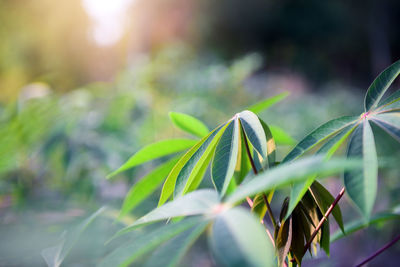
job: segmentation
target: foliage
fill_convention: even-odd
[[[343,117],[327,122],[310,133],[291,150],[281,162],[276,161],[274,136],[268,125],[254,113],[248,110],[238,113],[206,135],[204,124],[188,115],[172,113],[172,121],[178,128],[201,138],[189,149],[188,140],[168,140],[148,146],[135,154],[115,174],[142,163],[182,151],[188,148],[186,153],[160,166],[133,187],[125,201],[120,217],[125,215],[154,191],[155,186],[166,176],[162,189],[158,207],[116,233],[112,240],[134,234],[132,240],[117,248],[102,260],[100,266],[127,266],[136,262],[146,262],[150,252],[156,249],[156,253],[152,254],[148,264],[161,263],[172,266],[178,265],[182,256],[203,232],[207,232],[210,247],[219,263],[226,266],[251,266],[300,265],[307,251],[313,254],[310,246],[319,245],[328,255],[331,240],[328,216],[332,214],[342,230],[354,231],[363,227],[357,224],[351,228],[343,226],[341,210],[337,204],[341,196],[335,198],[316,180],[344,172],[344,184],[349,196],[364,217],[364,222],[390,219],[394,216],[370,217],[377,192],[378,160],[371,123],[375,124],[399,139],[400,121],[398,92],[382,101],[383,95],[400,72],[400,61],[395,63],[378,76],[368,90],[365,99],[365,112],[359,116]],[[274,216],[269,204],[273,193],[292,184],[290,196],[283,204],[278,221]],[[200,189],[209,165],[211,170],[210,175],[215,189]],[[348,138],[346,158],[331,157]],[[166,225],[141,233],[138,228],[168,220]],[[259,221],[268,212],[273,228],[270,233],[268,224]],[[262,207],[251,211],[239,206],[246,200],[251,207],[258,204]],[[171,257],[168,252],[169,247],[177,252],[177,257]],[[314,155],[303,156],[318,146],[321,145]],[[181,240],[181,246],[177,246],[176,240]],[[267,100],[260,103],[270,103],[274,100]],[[263,105],[256,105],[258,112]],[[172,141],[174,146],[165,145]],[[149,184],[154,179],[154,185]]]

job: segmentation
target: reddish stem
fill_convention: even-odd
[[[362,266],[370,261],[376,257],[387,249],[394,245],[394,244],[400,240],[400,235],[398,235],[398,236],[383,247],[377,251],[372,255],[356,266],[357,267],[358,267]]]

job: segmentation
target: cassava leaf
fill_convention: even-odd
[[[283,263],[285,260],[289,251],[292,241],[292,218],[290,217],[285,221],[283,222],[279,228],[277,235],[275,238],[276,241],[275,241],[277,253],[278,263],[279,266],[283,266]]]
[[[325,176],[337,173],[344,170],[355,169],[360,169],[362,166],[360,160],[351,160],[337,159],[326,161],[324,161],[323,157],[314,156],[295,161],[290,163],[282,164],[270,169],[268,172],[264,172],[256,176],[251,180],[243,184],[231,195],[227,199],[228,202],[233,203],[243,200],[248,196],[253,196],[261,192],[266,192],[275,188],[279,188],[294,182],[302,181],[313,175],[319,174],[321,178]]]
[[[267,147],[266,136],[263,128],[257,116],[253,113],[246,110],[238,114],[241,126],[246,135],[247,138],[256,151],[265,159],[267,156]]]
[[[216,147],[214,158],[212,164],[212,180],[217,190],[222,197],[224,195],[233,176],[238,156],[239,129],[239,125],[237,117],[235,118],[232,123],[230,123],[222,135],[219,142]]]
[[[330,253],[330,235],[329,220],[326,220],[323,224],[321,230],[320,229],[321,233],[320,247],[324,250],[328,257],[329,257]]]
[[[344,183],[347,191],[350,197],[366,219],[368,219],[371,213],[375,200],[377,189],[377,184],[378,166],[377,157],[373,133],[369,123],[367,119],[364,119],[363,123],[354,131],[348,146],[347,156],[350,158],[355,157],[359,157],[363,159],[363,172],[352,170],[345,172],[344,177]]]
[[[153,210],[130,225],[118,232],[116,236],[126,233],[138,227],[159,221],[164,220],[171,218],[185,216],[191,216],[196,215],[209,214],[213,213],[213,209],[219,204],[220,200],[218,194],[214,190],[206,189],[202,189],[187,194],[183,196],[177,198],[172,201],[165,204]]]
[[[193,146],[178,162],[173,168],[169,175],[164,183],[158,205],[160,206],[166,202],[170,197],[173,194],[178,175],[179,175],[182,169],[188,162],[194,154],[198,153],[202,154],[204,152],[215,136],[224,125],[224,124],[219,126]]]
[[[209,134],[209,130],[205,124],[196,118],[186,114],[182,113],[175,112],[171,112],[170,111],[169,116],[172,122],[179,128],[186,132],[201,138]]]
[[[218,261],[224,266],[259,266],[265,267],[274,265],[274,249],[264,229],[257,219],[250,213],[244,209],[239,207],[236,207],[221,213],[217,217],[213,225],[210,239],[211,247]]]
[[[371,120],[377,125],[391,136],[397,141],[400,142],[400,127],[395,127],[397,126],[392,123],[388,123],[387,121],[376,119]]]
[[[368,89],[367,94],[366,92],[364,103],[366,112],[375,109],[386,91],[390,86],[395,79],[400,73],[400,61],[397,61],[387,68],[376,78]]]
[[[247,108],[247,110],[248,110],[256,114],[257,114],[286,98],[289,94],[288,92],[284,92],[274,96],[261,101]]]
[[[139,165],[152,160],[158,158],[185,150],[195,145],[197,142],[196,140],[186,139],[168,139],[170,140],[165,140],[154,143],[147,146],[143,148],[137,152],[131,157],[118,169],[107,176],[108,179],[122,172]]]
[[[297,141],[286,132],[286,131],[279,127],[275,125],[270,125],[270,129],[273,137],[276,143],[282,145],[289,145],[287,146],[295,145]]]
[[[138,181],[129,191],[126,196],[122,206],[121,211],[119,216],[120,218],[124,216],[136,207],[147,197],[156,190],[161,183],[167,176],[171,170],[175,165],[178,162],[179,158],[173,158],[155,169],[145,176]]]
[[[64,232],[61,242],[56,246],[44,249],[41,254],[44,259],[49,267],[59,267],[66,257],[75,244],[79,239],[88,226],[100,215],[107,209],[102,207],[82,222],[75,228],[72,231]]]
[[[385,99],[380,101],[378,107],[379,105],[378,109],[384,108],[386,106],[395,102],[396,102],[400,101],[400,90],[397,90],[388,97]]]
[[[190,158],[183,167],[180,171],[177,177],[174,192],[174,197],[178,196],[183,195],[188,192],[191,187],[193,182],[198,178],[199,171],[204,168],[204,164],[208,166],[211,153],[212,154],[222,135],[226,129],[234,121],[230,121],[227,123],[206,140],[199,148]]]
[[[172,238],[192,228],[206,223],[205,218],[191,217],[178,222],[165,225],[153,231],[147,232],[149,231],[140,232],[129,241],[116,249],[108,255],[100,262],[99,266],[102,267],[116,266],[121,267],[129,266],[141,257],[157,248],[158,246]]]
[[[150,251],[151,255],[148,261],[144,265],[144,267],[157,267],[161,266],[170,267],[177,267],[184,256],[193,244],[205,230],[209,223],[206,221],[201,223],[196,226],[185,231],[181,233],[177,236],[169,240],[163,244],[154,251]]]
[[[282,162],[288,162],[302,155],[316,145],[344,129],[348,126],[353,124],[360,118],[357,116],[345,116],[330,121],[322,125],[313,131],[297,144],[289,154],[284,158]]]
[[[267,149],[268,163],[269,167],[273,167],[275,165],[276,157],[276,147],[275,136],[277,135],[274,135],[272,130],[263,120],[259,118],[261,124],[265,133],[266,137],[267,145]]]

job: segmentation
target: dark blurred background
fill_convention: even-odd
[[[40,254],[43,248],[54,245],[62,231],[74,225],[102,205],[109,205],[112,211],[91,229],[82,243],[72,251],[65,266],[93,266],[107,251],[103,244],[120,225],[112,224],[128,189],[157,164],[150,163],[122,174],[113,181],[106,180],[105,176],[120,165],[140,147],[160,139],[185,136],[182,132],[174,129],[168,119],[169,110],[185,112],[204,120],[210,129],[247,106],[263,98],[285,91],[292,93],[289,98],[261,115],[264,120],[279,127],[297,140],[322,123],[337,116],[359,114],[362,110],[362,97],[375,76],[400,57],[400,2],[395,0],[344,1],[234,0],[64,0],[0,0],[0,237],[0,266],[45,266]],[[346,266],[355,264],[385,243],[398,229],[398,221],[370,228],[333,244],[331,259],[305,261],[305,266]],[[376,212],[393,208],[399,198],[398,169],[382,171]],[[380,145],[380,155],[391,156],[399,151],[399,147],[383,132],[376,137]],[[369,266],[396,266],[400,249],[398,245]],[[200,257],[203,266],[213,266],[206,249],[200,246],[201,255],[194,254],[185,261],[197,266],[193,259]],[[346,222],[360,217],[347,200],[342,203]],[[156,193],[143,207],[132,214],[132,219],[155,207],[157,199]],[[294,142],[287,141],[278,146],[278,157],[289,151]],[[334,195],[339,189],[341,179],[326,182]]]

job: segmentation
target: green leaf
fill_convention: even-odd
[[[180,152],[189,148],[196,144],[197,142],[196,140],[186,139],[168,139],[170,140],[165,140],[154,143],[147,146],[136,152],[133,156],[129,158],[127,162],[123,164],[120,168],[108,175],[107,178],[110,178],[124,171],[144,163],[161,157],[175,153]]]
[[[259,174],[249,181],[241,185],[233,194],[228,197],[227,201],[230,203],[235,203],[245,199],[248,196],[252,196],[262,192],[266,192],[275,188],[279,188],[290,184],[290,183],[302,181],[313,175],[319,175],[320,178],[337,173],[344,170],[355,169],[360,169],[362,166],[360,160],[355,160],[333,159],[328,161],[324,161],[324,158],[319,156],[314,156],[297,160],[297,161],[279,165],[266,172]]]
[[[215,131],[213,135],[208,138],[191,157],[182,168],[177,177],[174,192],[174,197],[186,194],[192,186],[192,183],[196,182],[196,178],[199,178],[198,173],[204,168],[204,164],[208,166],[210,157],[225,130],[233,122],[230,121],[219,130]]]
[[[57,267],[61,265],[65,258],[86,229],[94,220],[106,210],[106,208],[102,207],[82,222],[74,229],[72,231],[64,232],[62,238],[61,242],[56,246],[44,249],[41,254],[44,259],[49,267]]]
[[[199,137],[202,138],[207,135],[208,135],[209,131],[209,130],[205,124],[199,120],[198,119],[186,114],[182,113],[174,112],[170,112],[169,115],[171,120],[177,127],[186,132]]]
[[[368,227],[377,224],[391,220],[399,220],[400,223],[400,214],[395,212],[382,212],[372,216],[368,222],[363,219],[356,220],[349,223],[346,223],[344,227],[344,234],[343,232],[339,230],[332,234],[330,241],[331,243],[336,241],[346,236],[348,236],[357,231]]]
[[[279,266],[283,266],[283,262],[284,263],[290,248],[292,241],[292,218],[290,217],[289,216],[288,220],[284,221],[279,228],[277,235],[275,239],[277,253],[278,263]]]
[[[325,214],[335,199],[326,188],[321,185],[318,181],[315,181],[311,186],[309,189],[311,194],[316,202],[322,214]],[[338,224],[340,228],[344,231],[344,229],[342,215],[339,204],[338,206],[337,204],[332,210],[332,214],[334,218]]]
[[[386,91],[395,79],[400,73],[400,61],[397,61],[390,66],[386,69],[380,74],[378,76],[371,85],[368,89],[366,94],[364,103],[366,112],[375,109]]]
[[[119,266],[119,267],[131,265],[142,256],[152,251],[161,244],[185,231],[202,224],[206,223],[203,218],[194,217],[192,218],[185,219],[176,223],[168,224],[150,232],[146,231],[139,233],[128,242],[114,250],[101,261],[99,265],[100,267]]]
[[[360,118],[357,116],[345,116],[330,121],[322,125],[313,131],[297,144],[289,154],[284,158],[282,162],[288,162],[302,155],[316,145],[344,129],[348,126],[353,124]]]
[[[266,136],[263,128],[260,121],[257,116],[253,113],[246,110],[238,114],[238,117],[240,121],[241,126],[247,138],[250,142],[256,151],[265,159],[267,156],[267,147]]]
[[[169,161],[165,163],[158,167],[142,178],[131,188],[127,194],[123,203],[119,217],[120,218],[127,214],[138,205],[147,197],[154,192],[175,165],[178,162],[179,158],[174,158]]]
[[[217,190],[222,197],[225,194],[229,184],[233,176],[238,156],[239,129],[239,123],[236,117],[233,122],[228,125],[228,126],[222,135],[219,142],[216,147],[215,153],[212,165],[212,180]]]
[[[396,114],[381,114],[374,117],[373,117],[372,121],[399,142],[400,142],[400,118],[398,115],[397,118],[391,117]]]
[[[203,153],[204,151],[215,136],[224,125],[224,124],[218,127],[211,132],[192,147],[178,162],[174,167],[168,176],[163,186],[160,198],[158,205],[160,206],[166,202],[173,193],[174,191],[177,178],[181,171],[184,166],[185,166],[195,153]]]
[[[328,257],[329,257],[330,253],[330,235],[329,220],[326,220],[323,224],[321,230],[321,234],[320,247],[324,250]]]
[[[289,92],[284,92],[274,96],[261,101],[247,108],[247,110],[257,114],[286,98],[289,94]]]
[[[376,111],[378,114],[381,113],[386,113],[391,112],[400,111],[400,101],[396,101],[394,102],[384,106],[380,107],[377,108]]]
[[[123,234],[132,230],[138,227],[159,221],[168,219],[176,217],[187,216],[199,215],[204,214],[212,214],[215,208],[220,202],[219,196],[214,190],[206,189],[202,189],[187,194],[183,196],[179,197],[174,200],[163,205],[153,210],[130,225],[118,232],[116,236]]]
[[[211,247],[218,261],[224,266],[259,266],[265,267],[274,265],[274,249],[264,229],[257,219],[257,218],[243,208],[237,207],[221,213],[216,219],[213,225],[210,239]]]
[[[340,146],[348,137],[353,131],[357,127],[352,124],[348,126],[329,140],[318,150],[316,154],[324,155],[325,159],[328,160],[337,150]],[[291,214],[294,209],[314,181],[317,176],[313,176],[305,181],[298,183],[294,184],[290,194],[290,199],[287,218]]]
[[[271,129],[270,128],[263,120],[259,118],[259,120],[263,128],[264,132],[266,136],[267,145],[267,149],[268,163],[269,167],[273,167],[275,165],[276,157],[276,145],[274,136]]]
[[[366,219],[368,219],[372,211],[377,191],[377,184],[378,166],[377,157],[373,133],[368,120],[364,119],[363,124],[358,127],[354,132],[349,143],[347,155],[349,158],[356,157],[363,157],[363,172],[353,170],[344,173],[344,183],[347,191],[350,197]]]
[[[144,265],[144,267],[160,267],[158,266],[172,267],[179,266],[180,262],[184,256],[193,244],[205,230],[209,223],[206,221],[196,226],[181,233],[177,236],[169,240],[163,244],[154,251],[150,252],[151,254],[150,258]]]
[[[379,103],[379,107],[378,109],[384,108],[386,106],[395,102],[396,102],[400,101],[400,90],[395,91],[395,92],[385,99],[380,101]]]
[[[287,145],[291,146],[295,144],[296,144],[297,141],[286,132],[286,131],[279,127],[274,125],[270,125],[270,129],[273,137],[274,138],[276,143],[282,145]]]

